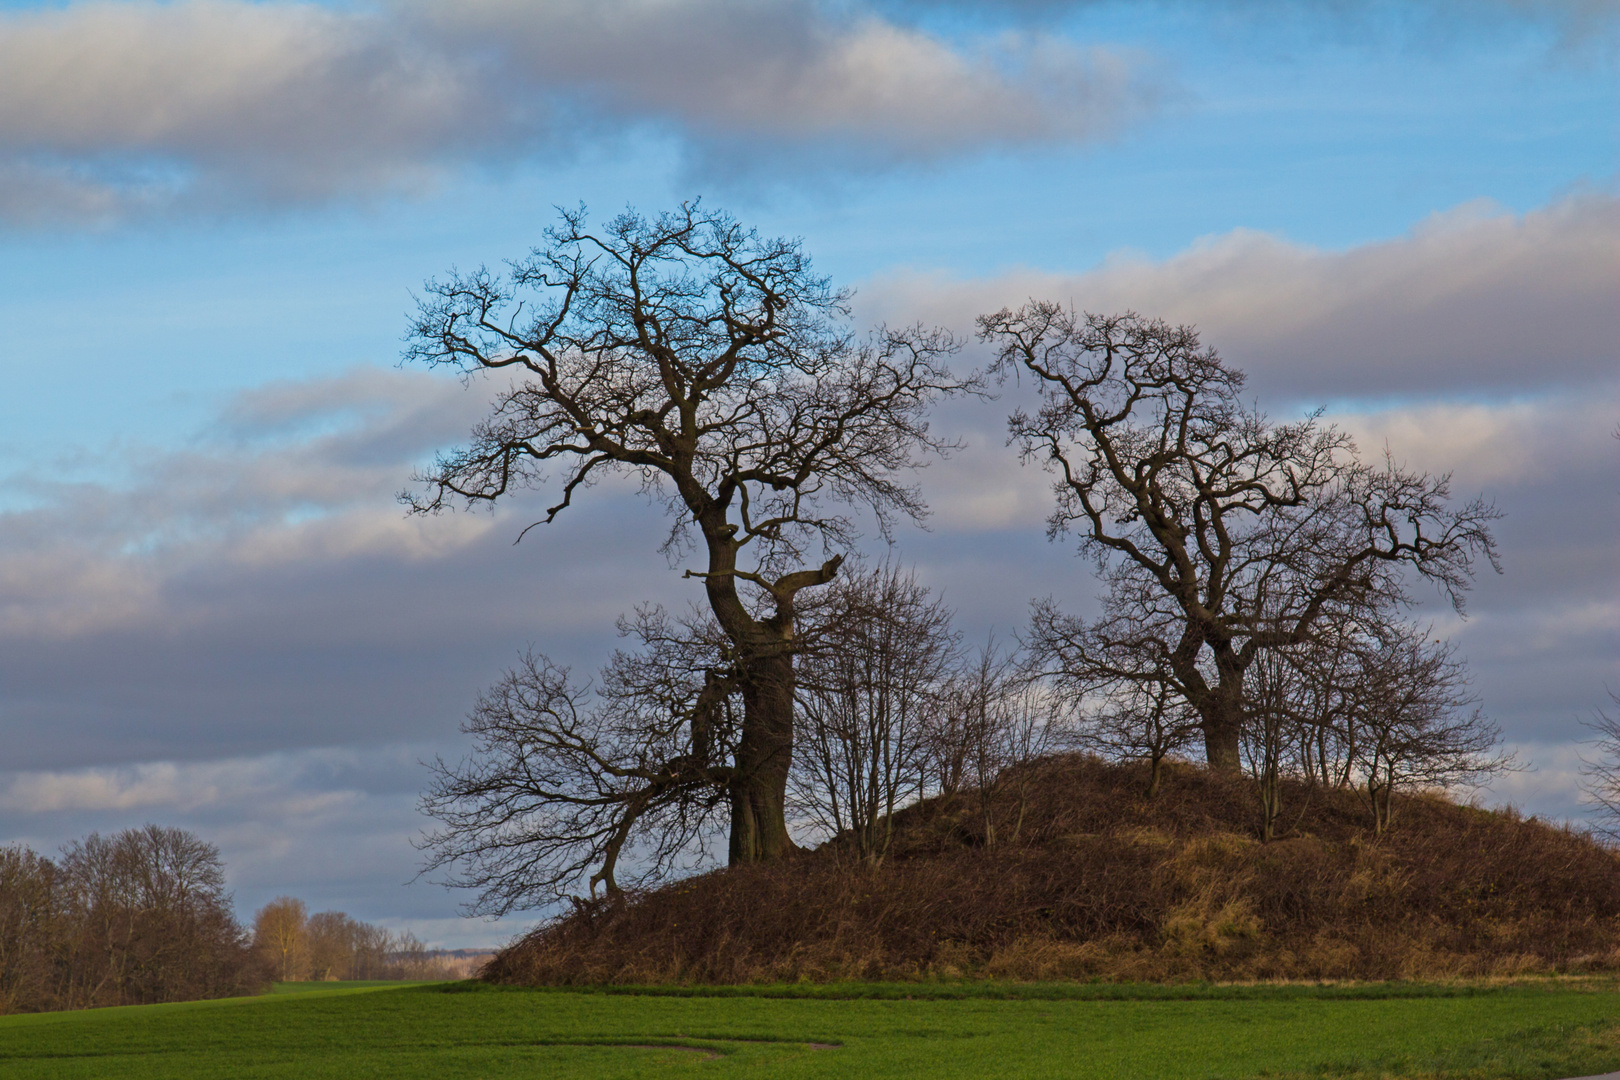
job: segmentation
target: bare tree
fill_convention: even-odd
[[[1268,843],[1277,837],[1283,812],[1283,780],[1296,773],[1294,753],[1302,743],[1303,709],[1308,708],[1309,686],[1302,676],[1297,647],[1293,650],[1275,649],[1262,651],[1251,668],[1240,748],[1249,775],[1254,781],[1260,809],[1259,833],[1261,841]]]
[[[939,773],[948,774],[957,769],[964,787],[970,787],[980,816],[984,845],[990,847],[1001,841],[1016,842],[1023,822],[1032,775],[1025,767],[1064,742],[1060,705],[1020,663],[1019,654],[1002,646],[993,637],[961,661],[946,688],[930,738]],[[1004,835],[997,827],[997,818],[1011,803],[1010,825]]]
[[[1592,734],[1587,753],[1583,753],[1581,759],[1582,786],[1594,802],[1600,818],[1597,831],[1613,840],[1620,840],[1620,710],[1613,714],[1598,708],[1584,724]],[[1620,696],[1610,692],[1610,699],[1620,707]]]
[[[481,697],[462,729],[476,739],[472,754],[455,765],[436,758],[421,808],[442,824],[421,842],[430,855],[424,872],[443,872],[445,884],[478,891],[469,912],[495,915],[551,904],[584,880],[593,896],[599,883],[611,897],[620,894],[620,858],[633,852],[636,883],[660,877],[684,856],[695,855],[728,806],[744,727],[736,671],[727,661],[725,636],[700,617],[674,624],[660,609],[645,609],[620,629],[639,640],[640,650],[616,653],[597,685],[579,681],[545,657],[532,653]]]
[[[1380,629],[1379,610],[1335,608],[1324,614],[1301,642],[1259,651],[1248,673],[1240,751],[1247,770],[1254,783],[1259,805],[1259,838],[1266,843],[1293,829],[1280,827],[1284,812],[1285,780],[1306,780],[1306,804],[1319,776],[1329,774],[1329,750],[1345,749],[1344,760],[1330,758],[1344,786],[1354,762],[1349,752],[1355,724],[1346,702],[1364,649],[1356,634],[1369,624]],[[1307,805],[1300,805],[1295,822],[1304,814]],[[1262,596],[1261,603],[1277,604],[1271,597]]]
[[[286,895],[274,899],[259,909],[254,916],[253,943],[255,949],[268,959],[279,981],[301,981],[307,978],[309,969],[309,945],[307,929],[307,911],[303,901]]]
[[[386,980],[424,980],[444,978],[447,974],[444,962],[411,932],[392,932],[385,928],[360,921],[341,911],[326,911],[307,916],[304,901],[285,895],[266,904],[255,916],[254,949],[267,959],[277,978],[283,981]]]
[[[1262,806],[1262,836],[1269,838],[1281,809],[1281,781],[1284,777],[1302,779],[1308,787],[1347,788],[1356,783],[1361,733],[1360,712],[1369,689],[1367,661],[1381,643],[1409,633],[1390,608],[1336,608],[1323,616],[1301,643],[1265,651],[1256,661],[1251,676],[1243,737],[1243,756],[1259,786]]]
[[[67,845],[56,862],[20,846],[0,847],[0,1012],[74,1008],[176,1001],[251,993],[263,986],[264,974],[233,915],[217,849],[186,831],[149,825],[104,837],[96,833]]]
[[[1499,731],[1477,707],[1468,690],[1466,667],[1448,643],[1431,638],[1427,629],[1392,617],[1390,611],[1365,611],[1327,622],[1319,632],[1298,645],[1263,652],[1252,668],[1241,752],[1260,796],[1260,838],[1267,841],[1290,830],[1282,827],[1284,779],[1305,780],[1307,800],[1313,786],[1356,787],[1366,799],[1375,833],[1382,833],[1392,822],[1394,794],[1404,788],[1448,788],[1476,782],[1516,766],[1511,756],[1499,751]]]
[[[341,911],[327,911],[310,915],[305,927],[309,962],[309,978],[315,981],[339,980],[353,978],[351,971],[361,936],[363,924]]]
[[[66,929],[64,915],[57,902],[57,869],[51,861],[20,845],[0,846],[0,1015],[51,1005],[55,981],[56,952]]]
[[[348,978],[359,980],[379,980],[391,977],[390,956],[393,949],[394,937],[384,928],[364,922],[356,922],[354,929],[354,948],[349,967]]]
[[[1145,759],[1149,766],[1149,781],[1144,793],[1151,800],[1161,790],[1165,761],[1192,743],[1199,732],[1198,718],[1174,692],[1167,680],[1141,679],[1120,684],[1093,709],[1083,713],[1078,733],[1082,744],[1108,757]]]
[[[411,932],[407,931],[392,938],[389,959],[390,978],[420,981],[443,980],[447,975],[447,967],[442,958],[429,950],[426,945]]]
[[[1355,749],[1357,766],[1376,832],[1382,832],[1393,820],[1393,794],[1404,788],[1447,788],[1474,783],[1514,767],[1512,756],[1499,751],[1500,730],[1481,712],[1467,688],[1465,668],[1448,643],[1431,639],[1416,627],[1396,627],[1367,650],[1351,691],[1353,712],[1360,727]]]
[[[1312,418],[1278,425],[1240,399],[1244,376],[1201,345],[1194,330],[1132,315],[1081,315],[1053,303],[1034,302],[979,319],[981,337],[998,344],[1001,376],[1030,373],[1042,397],[1037,412],[1015,412],[1008,424],[1025,460],[1038,460],[1057,474],[1049,537],[1078,533],[1081,551],[1095,560],[1107,586],[1102,617],[1088,625],[1048,605],[1037,607],[1035,633],[1049,665],[1100,682],[1163,678],[1199,717],[1206,759],[1216,770],[1239,771],[1246,676],[1263,651],[1298,645],[1334,609],[1391,603],[1403,596],[1403,570],[1435,582],[1459,610],[1479,557],[1497,566],[1489,523],[1500,515],[1483,501],[1452,509],[1448,478],[1410,472],[1386,460],[1379,469],[1361,463],[1348,436]]]
[[[653,221],[627,211],[598,233],[587,230],[583,211],[566,212],[539,247],[502,277],[483,271],[431,283],[412,332],[408,358],[469,372],[504,371],[518,375],[465,447],[440,458],[426,476],[427,495],[406,497],[417,511],[432,512],[452,502],[491,503],[518,488],[556,484],[561,495],[544,520],[553,521],[579,491],[607,472],[629,473],[667,507],[672,527],[664,550],[676,559],[695,544],[705,556],[702,568],[686,572],[702,581],[712,614],[731,644],[744,710],[729,787],[731,861],[775,858],[790,849],[783,804],[792,754],[796,604],[799,592],[831,581],[855,532],[845,507],[865,506],[885,530],[895,517],[919,518],[925,510],[916,491],[898,479],[921,455],[946,449],[923,419],[934,399],[969,387],[945,367],[955,344],[942,331],[883,331],[859,344],[846,327],[848,296],[815,274],[796,240],[765,240],[727,216],[688,204]],[[831,556],[816,566],[804,565],[813,545]]]
[[[925,780],[924,762],[926,725],[935,710],[957,645],[950,612],[912,574],[891,564],[846,574],[806,614],[807,630],[799,676],[800,730],[793,785],[794,806],[830,836],[850,835],[858,859],[881,861],[891,842],[895,810],[921,794]]]
[[[1118,642],[1096,642],[1095,647],[1109,656],[1108,664],[1078,665],[1066,662],[1074,629],[1049,599],[1035,604],[1036,615],[1025,643],[1027,664],[1034,668],[1072,717],[1077,744],[1110,759],[1147,760],[1150,778],[1144,794],[1151,800],[1161,788],[1165,759],[1189,746],[1200,732],[1200,719],[1174,687],[1174,678],[1161,658]]]
[[[61,995],[72,1005],[175,1001],[244,992],[258,981],[246,964],[250,953],[244,932],[234,919],[218,849],[185,830],[149,825],[104,837],[94,833],[65,847],[59,865],[59,901],[75,927],[64,963],[70,981]]]
[[[1293,756],[1298,772],[1309,785],[1337,789],[1347,788],[1354,782],[1361,736],[1358,708],[1360,679],[1371,642],[1399,633],[1390,624],[1391,612],[1350,611],[1336,612],[1322,620],[1305,642],[1281,652],[1289,664],[1293,693],[1287,704],[1294,739]]]

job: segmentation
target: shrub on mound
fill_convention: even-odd
[[[709,983],[951,978],[1193,980],[1436,978],[1620,968],[1620,855],[1583,834],[1504,811],[1485,811],[1426,794],[1401,800],[1392,830],[1374,838],[1357,792],[1293,785],[1283,792],[1297,822],[1285,837],[1263,845],[1254,838],[1259,809],[1249,784],[1192,766],[1176,766],[1158,797],[1144,800],[1146,769],[1076,755],[1044,759],[1002,790],[1023,791],[992,808],[993,846],[975,793],[925,801],[898,816],[892,853],[878,865],[854,863],[837,840],[778,863],[722,869],[611,903],[584,904],[499,953],[484,972],[492,981],[530,984]]]

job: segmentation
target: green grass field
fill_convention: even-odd
[[[1586,1075],[1620,1068],[1620,994],[1613,983],[1584,982],[1485,988],[1390,985],[1339,987],[1227,987],[910,985],[761,988],[679,992],[579,992],[510,989],[471,984],[303,984],[251,999],[0,1017],[0,1078],[77,1078],[367,1078],[454,1080],[465,1077],[625,1078],[642,1076],[1088,1078],[1406,1077],[1547,1078]]]

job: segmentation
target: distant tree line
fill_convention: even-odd
[[[1497,568],[1488,502],[1454,503],[1447,478],[1362,459],[1349,437],[1313,415],[1276,423],[1243,397],[1244,375],[1202,344],[1195,330],[1132,314],[1092,315],[1042,300],[981,317],[977,327],[993,358],[983,371],[954,373],[960,343],[942,330],[881,328],[862,340],[847,327],[849,295],[815,274],[797,241],[766,238],[691,203],[652,220],[628,211],[595,232],[573,211],[507,276],[481,271],[430,284],[412,333],[411,359],[501,377],[495,406],[466,446],[441,456],[406,500],[418,512],[499,502],[523,487],[554,487],[548,523],[605,473],[628,474],[665,507],[671,527],[662,550],[675,563],[694,553],[705,603],[680,616],[644,607],[619,627],[629,641],[591,682],[532,652],[478,700],[464,727],[475,747],[461,762],[436,761],[422,807],[440,823],[424,840],[428,871],[477,894],[471,910],[492,915],[549,904],[580,889],[613,897],[702,861],[723,834],[731,863],[782,858],[801,840],[833,838],[863,861],[885,858],[897,810],[934,794],[978,805],[987,844],[1017,839],[1021,765],[1060,748],[1146,759],[1153,797],[1168,758],[1195,754],[1220,775],[1253,781],[1262,839],[1288,832],[1287,779],[1363,791],[1372,830],[1389,827],[1401,787],[1458,785],[1507,767],[1492,723],[1472,703],[1461,658],[1407,615],[1413,583],[1431,583],[1459,611],[1480,563]],[[861,567],[855,525],[923,519],[927,508],[905,474],[955,445],[929,428],[927,412],[945,396],[988,396],[994,381],[1030,385],[1038,402],[1009,416],[1010,443],[1054,477],[1049,538],[1075,540],[1101,586],[1101,615],[1082,620],[1048,597],[1015,642],[965,649],[942,602],[899,566]]]
[[[234,918],[218,849],[186,831],[150,825],[104,837],[96,833],[67,845],[58,859],[46,858],[21,845],[0,847],[0,1013],[179,1001],[256,993],[267,985],[269,972],[252,951],[247,934]]]
[[[428,980],[452,976],[445,962],[409,931],[395,932],[354,919],[339,910],[309,914],[303,901],[283,895],[260,908],[253,920],[252,949],[277,981],[388,980]]]
[[[280,896],[257,911],[250,931],[236,920],[218,849],[185,830],[149,825],[105,837],[95,833],[66,845],[57,859],[47,858],[22,845],[0,846],[0,1014],[193,1000],[257,994],[274,981],[339,980],[425,980],[468,977],[478,958],[433,952],[411,932],[396,933],[335,911],[308,914],[302,900]]]

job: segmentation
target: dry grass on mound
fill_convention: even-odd
[[[1018,840],[986,849],[975,809],[965,800],[933,800],[904,812],[893,854],[877,867],[852,865],[835,843],[778,864],[736,867],[691,878],[614,905],[588,907],[532,933],[494,958],[484,975],[495,981],[528,984],[723,983],[950,978],[1192,980],[1447,978],[1620,968],[1620,856],[1586,836],[1506,812],[1486,812],[1427,795],[1402,800],[1391,832],[1374,839],[1356,793],[1289,790],[1288,803],[1304,813],[1290,837],[1264,845],[1253,839],[1257,808],[1250,786],[1191,766],[1176,767],[1156,799],[1143,800],[1144,770],[1070,755],[1032,765]],[[1002,806],[996,835],[1010,835],[1021,808]]]

